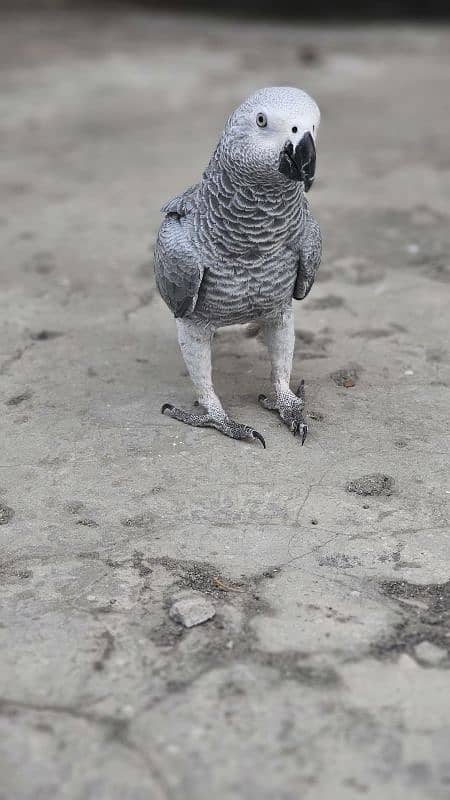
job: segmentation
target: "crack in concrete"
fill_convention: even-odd
[[[159,791],[160,800],[172,800],[173,795],[170,787],[164,775],[162,768],[155,763],[156,757],[144,752],[138,745],[129,738],[129,727],[131,722],[129,718],[104,714],[99,714],[68,705],[62,705],[51,703],[40,703],[5,697],[0,697],[0,715],[8,716],[17,712],[27,712],[46,713],[67,716],[104,728],[108,739],[116,741],[131,752],[135,754],[141,759],[148,771],[150,777]]]
[[[35,343],[31,342],[22,347],[17,349],[12,356],[6,358],[0,365],[0,375],[6,374],[10,366],[14,363],[22,358],[26,351],[33,347]]]
[[[74,718],[101,725],[116,725],[119,723],[123,724],[126,720],[110,715],[102,715],[91,712],[69,705],[60,705],[52,703],[39,703],[31,701],[25,701],[14,698],[0,697],[0,713],[4,714],[11,710],[17,710],[41,712],[46,712],[70,716]]]

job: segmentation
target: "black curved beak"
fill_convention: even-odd
[[[291,180],[302,181],[304,185],[305,192],[308,192],[314,180],[316,163],[316,151],[314,141],[311,134],[306,132],[294,150],[293,144],[288,140],[280,154],[279,165],[279,171]]]

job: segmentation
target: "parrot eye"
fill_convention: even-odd
[[[267,119],[266,115],[261,112],[257,114],[256,121],[258,126],[262,128],[266,127],[267,125]]]

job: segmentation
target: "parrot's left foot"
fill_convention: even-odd
[[[296,394],[289,390],[273,399],[263,394],[259,395],[258,400],[264,408],[277,411],[283,421],[295,436],[300,435],[302,446],[306,439],[308,431],[308,426],[304,416],[305,398],[304,381],[302,380],[299,386]]]

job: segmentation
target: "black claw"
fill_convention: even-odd
[[[301,442],[302,446],[303,446],[307,436],[308,431],[308,427],[307,424],[302,421],[300,421],[295,423],[293,430],[294,438],[298,433],[299,437],[301,432],[302,437],[302,441]]]
[[[264,449],[266,449],[266,446],[265,441],[263,437],[259,432],[255,431],[253,431],[252,436],[257,439],[262,443]]]
[[[165,403],[161,408],[161,413],[164,414],[167,409],[171,410],[175,407],[173,405],[169,403]]]

